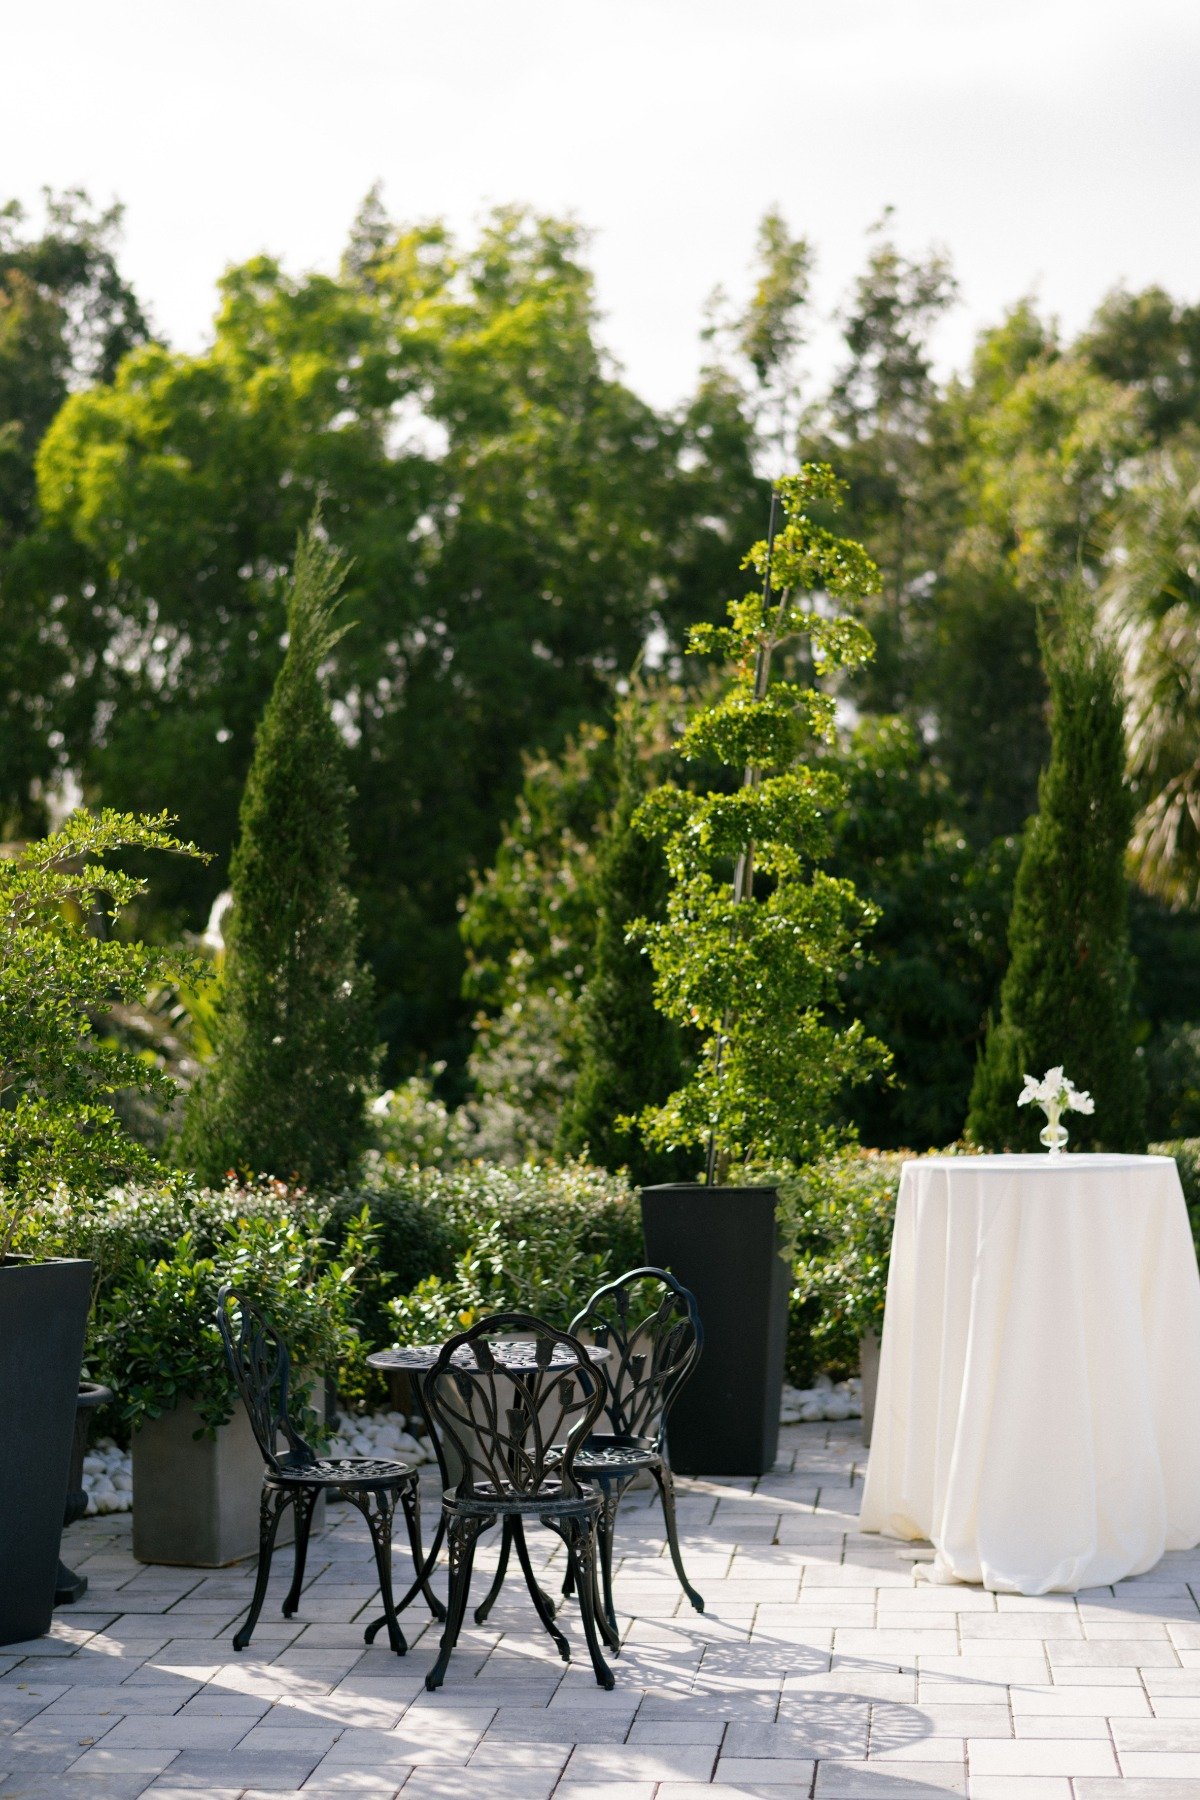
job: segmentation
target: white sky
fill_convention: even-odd
[[[745,281],[757,218],[774,203],[819,249],[818,301],[829,310],[863,261],[864,229],[891,202],[903,248],[947,247],[962,282],[963,302],[938,342],[942,365],[962,362],[975,327],[1030,290],[1074,329],[1111,285],[1160,283],[1181,297],[1200,298],[1200,4],[1195,0],[655,0],[86,0],[44,0],[6,9],[0,77],[0,196],[34,201],[41,185],[78,185],[127,205],[124,264],[162,332],[182,348],[205,342],[220,270],[265,248],[295,268],[334,267],[359,200],[378,177],[390,212],[404,221],[438,214],[467,229],[490,202],[518,201],[576,216],[596,232],[593,256],[608,340],[637,389],[660,405],[681,397],[695,377],[702,303],[718,281],[736,291]],[[833,351],[828,337],[813,347],[818,364]]]

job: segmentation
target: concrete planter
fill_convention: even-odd
[[[879,1375],[880,1337],[874,1332],[867,1332],[860,1340],[860,1357],[862,1420],[862,1443],[870,1447]]]
[[[257,1555],[259,1542],[259,1505],[265,1464],[242,1406],[213,1436],[194,1437],[202,1424],[191,1400],[184,1398],[171,1411],[139,1427],[132,1439],[133,1505],[133,1555],[144,1563],[218,1568]],[[293,1515],[290,1508],[281,1523],[276,1546],[292,1541]],[[314,1514],[313,1530],[324,1527],[325,1501],[322,1495]],[[314,1390],[314,1402],[323,1413],[324,1387],[320,1382]]]

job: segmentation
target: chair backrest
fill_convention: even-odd
[[[534,1498],[551,1482],[555,1490],[572,1498],[581,1491],[572,1471],[576,1449],[592,1429],[605,1404],[605,1386],[585,1348],[571,1336],[526,1313],[491,1314],[445,1343],[423,1386],[434,1428],[450,1443],[458,1496],[493,1501]]]
[[[218,1294],[218,1323],[230,1372],[245,1406],[259,1447],[267,1464],[276,1471],[282,1466],[277,1447],[281,1434],[287,1445],[292,1465],[315,1463],[315,1455],[293,1424],[289,1414],[290,1359],[283,1339],[245,1292],[226,1283]]]
[[[611,1350],[611,1356],[601,1365],[607,1390],[606,1408],[614,1433],[663,1441],[668,1411],[692,1370],[703,1346],[703,1333],[695,1297],[666,1270],[644,1266],[628,1272],[596,1291],[571,1324],[571,1333]]]

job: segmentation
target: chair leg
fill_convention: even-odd
[[[393,1600],[391,1574],[391,1535],[395,1496],[388,1490],[369,1490],[364,1493],[343,1490],[345,1495],[364,1516],[370,1532],[375,1556],[384,1615],[391,1649],[399,1656],[407,1652],[407,1643],[399,1625]]]
[[[596,1546],[603,1621],[607,1626],[606,1640],[612,1649],[619,1645],[619,1631],[616,1618],[612,1581],[612,1565],[616,1518],[623,1493],[622,1484],[603,1483],[602,1488],[602,1506],[596,1522]]]
[[[294,1500],[294,1518],[295,1540],[293,1582],[282,1607],[283,1616],[290,1619],[297,1611],[301,1598],[311,1523],[320,1492],[319,1488],[297,1490]]]
[[[598,1684],[609,1691],[615,1687],[615,1676],[604,1659],[598,1639],[596,1608],[595,1527],[593,1522],[575,1519],[567,1523],[568,1556],[576,1568],[576,1583],[585,1638]]]
[[[476,1624],[482,1625],[486,1620],[495,1601],[501,1590],[507,1569],[513,1538],[513,1520],[507,1516],[502,1519],[501,1534],[501,1541],[497,1566],[492,1582],[483,1600],[475,1610],[474,1616]]]
[[[467,1609],[476,1542],[484,1526],[484,1521],[470,1518],[453,1518],[449,1524],[447,1534],[449,1558],[449,1603],[438,1658],[424,1679],[427,1691],[434,1691],[442,1685],[451,1655],[458,1639]]]
[[[432,1592],[428,1584],[429,1577],[435,1566],[447,1531],[444,1514],[439,1520],[429,1551],[415,1579],[401,1600],[395,1603],[395,1609],[398,1614],[404,1611],[413,1601],[419,1593],[424,1592],[434,1618],[440,1622],[445,1620],[446,1609]],[[386,1625],[386,1617],[381,1614],[367,1629],[364,1635],[366,1643],[372,1643],[376,1635]]]
[[[684,1569],[678,1538],[672,1473],[668,1464],[664,1461],[654,1465],[652,1471],[659,1490],[664,1517],[670,1554],[678,1580],[694,1609],[702,1613],[704,1609],[704,1600],[689,1582]]]
[[[561,1658],[565,1662],[570,1661],[570,1644],[554,1622],[554,1607],[536,1581],[531,1565],[522,1520],[514,1516],[511,1520],[511,1535],[533,1604],[541,1623],[554,1642]]]
[[[414,1477],[400,1488],[400,1500],[404,1512],[414,1566],[416,1573],[414,1583],[396,1609],[399,1613],[418,1590],[423,1593],[434,1620],[444,1621],[446,1614],[444,1607],[429,1585],[429,1574],[436,1560],[436,1551],[440,1544],[440,1538],[435,1536],[434,1548],[429,1558],[425,1557],[421,1542],[419,1485]]]
[[[292,1501],[292,1495],[285,1491],[264,1486],[260,1502],[260,1533],[259,1556],[255,1587],[250,1609],[245,1622],[232,1639],[235,1651],[240,1652],[248,1645],[265,1601],[275,1540],[283,1511]]]

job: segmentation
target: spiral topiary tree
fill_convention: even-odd
[[[814,510],[840,505],[843,485],[824,464],[811,464],[776,485],[785,523],[744,559],[763,579],[763,588],[729,604],[729,625],[693,627],[688,650],[722,656],[730,672],[723,692],[692,719],[679,747],[686,760],[736,771],[723,786],[694,793],[667,782],[648,797],[636,816],[639,827],[664,846],[670,881],[665,918],[639,924],[654,969],[656,1004],[666,1017],[697,1034],[701,1049],[692,1075],[663,1102],[643,1107],[639,1120],[647,1144],[663,1149],[704,1145],[708,1151],[708,1181],[720,1183],[734,1161],[804,1161],[829,1145],[835,1097],[846,1083],[861,1079],[887,1059],[857,1022],[838,1023],[829,1012],[836,977],[874,916],[849,883],[819,867],[832,850],[831,823],[845,789],[840,777],[812,753],[834,736],[835,698],[816,683],[772,678],[789,647],[799,643],[819,676],[861,664],[872,654],[872,637],[854,614],[855,603],[878,586],[877,571],[860,544],[835,535],[811,517]]]
[[[216,1058],[189,1095],[178,1158],[204,1181],[218,1181],[230,1170],[320,1186],[342,1180],[355,1161],[365,1137],[364,1104],[376,1065],[370,977],[356,959],[355,902],[347,886],[349,789],[340,739],[322,686],[321,667],[347,628],[335,622],[346,564],[324,540],[316,517],[298,542],[287,612],[288,648],[259,729],[240,811],[240,837],[231,862],[232,904],[214,1033]]]

